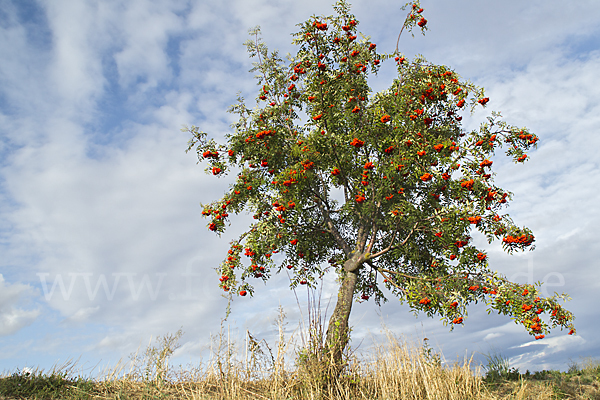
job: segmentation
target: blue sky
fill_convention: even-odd
[[[252,100],[257,91],[244,45],[248,29],[260,24],[266,44],[284,54],[294,51],[289,34],[296,30],[295,25],[313,14],[332,14],[331,5],[320,1],[226,0],[222,1],[132,0],[128,1],[0,0],[0,280],[0,372],[38,366],[45,369],[75,358],[84,372],[115,364],[154,337],[183,328],[182,346],[176,353],[174,363],[198,362],[226,311],[215,270],[226,251],[229,240],[242,231],[247,217],[242,215],[222,239],[207,230],[198,204],[219,197],[230,181],[207,176],[192,154],[184,153],[189,137],[180,131],[181,125],[197,125],[218,139],[228,132],[234,117],[225,111],[239,93]],[[357,303],[352,314],[353,344],[366,352],[373,339],[382,339],[382,322],[394,333],[419,340],[426,335],[449,361],[473,353],[475,360],[484,361],[482,354],[496,348],[522,370],[565,369],[580,357],[600,357],[597,314],[600,261],[597,196],[600,182],[599,166],[600,86],[596,84],[600,61],[600,3],[592,0],[578,2],[576,7],[555,0],[484,2],[474,0],[422,1],[430,30],[426,36],[402,36],[400,50],[411,56],[420,52],[430,61],[451,66],[465,78],[485,88],[489,107],[464,120],[466,128],[475,128],[491,110],[501,111],[508,123],[528,127],[541,138],[528,163],[517,166],[497,156],[497,183],[516,194],[509,210],[516,223],[529,226],[536,235],[537,250],[508,257],[497,243],[487,246],[491,267],[521,283],[547,281],[544,294],[567,292],[573,299],[564,305],[576,314],[577,337],[558,330],[537,342],[507,317],[489,315],[483,306],[471,306],[465,325],[450,332],[436,319],[416,318],[394,300],[378,309],[372,302]],[[281,303],[288,316],[290,333],[296,328],[301,313],[284,275],[257,289],[256,297],[235,300],[229,322],[232,332],[241,339],[246,328],[257,337],[273,341],[276,310]],[[361,28],[382,51],[392,52],[404,15],[395,1],[373,0],[352,4]],[[393,77],[394,65],[385,65],[371,87],[384,90]],[[336,291],[334,279],[323,282],[323,304]],[[63,279],[65,292],[51,284]]]

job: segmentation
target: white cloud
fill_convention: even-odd
[[[46,6],[50,28],[52,32],[52,48],[53,60],[49,69],[51,90],[60,102],[62,112],[66,113],[74,120],[88,113],[94,105],[96,98],[100,94],[105,83],[105,78],[103,77],[101,61],[98,56],[98,46],[103,44],[94,39],[96,21],[94,9],[84,2],[66,5],[66,3],[54,2],[48,2]]]
[[[99,310],[99,306],[95,306],[97,307],[91,307],[81,308],[70,317],[69,320],[74,322],[83,321],[89,321],[91,316],[92,316]]]
[[[184,11],[185,7],[184,2],[173,2],[165,3],[146,1],[129,2],[121,12],[118,18],[121,19],[119,26],[123,31],[121,36],[124,40],[122,47],[114,56],[118,69],[120,85],[124,87],[137,86],[142,93],[148,88],[152,88],[161,83],[168,83],[172,78],[172,71],[169,65],[170,61],[166,51],[169,39],[180,33],[184,26],[180,17],[175,13]]]
[[[0,274],[0,336],[5,336],[13,334],[26,326],[30,325],[40,314],[40,310],[27,310],[20,307],[29,302],[32,295],[32,287],[28,285],[17,283],[10,284],[6,282],[2,274]]]

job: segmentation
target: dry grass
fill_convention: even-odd
[[[174,373],[168,376],[168,371],[162,370],[163,375],[157,374],[140,379],[140,375],[130,373],[118,379],[115,372],[97,382],[95,395],[89,398],[118,399],[170,398],[185,399],[340,399],[485,399],[490,398],[484,387],[482,378],[475,375],[471,369],[471,360],[465,360],[461,365],[457,363],[451,367],[442,367],[442,359],[427,348],[413,346],[389,334],[387,343],[377,347],[371,359],[349,358],[346,370],[340,378],[333,380],[328,379],[325,360],[314,357],[316,348],[305,348],[299,351],[294,366],[286,365],[285,358],[290,343],[281,336],[273,353],[266,346],[255,341],[249,347],[248,361],[237,359],[230,343],[225,344],[221,336],[214,347],[217,351],[209,364],[202,368]],[[170,351],[160,352],[150,351],[145,354],[166,354]],[[161,360],[154,360],[149,364],[161,364]],[[141,365],[148,365],[149,361],[144,359]]]
[[[591,360],[581,367],[574,364],[568,374],[551,371],[522,375],[515,370],[490,372],[490,365],[485,379],[472,363],[472,359],[464,359],[450,365],[425,342],[410,343],[389,333],[386,342],[378,345],[365,358],[352,354],[346,355],[346,366],[341,376],[335,379],[328,379],[327,360],[323,358],[323,333],[320,318],[312,319],[313,323],[304,331],[307,335],[300,348],[293,348],[292,338],[284,338],[283,322],[284,316],[282,312],[278,320],[279,337],[272,349],[266,342],[258,340],[247,332],[244,351],[239,351],[223,332],[212,339],[212,356],[207,364],[176,370],[169,366],[169,358],[177,348],[181,332],[161,337],[142,354],[138,352],[130,356],[131,364],[121,363],[96,379],[71,377],[72,364],[67,372],[54,369],[49,375],[38,372],[31,374],[16,373],[0,379],[0,398],[56,399],[192,399],[196,400],[315,399],[365,400],[380,399],[427,400],[508,399],[600,399],[598,380],[600,366]]]

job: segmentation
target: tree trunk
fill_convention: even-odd
[[[353,296],[355,291],[358,275],[358,270],[348,272],[347,270],[339,289],[337,302],[332,315],[327,329],[325,347],[330,358],[331,367],[333,367],[336,374],[340,373],[343,367],[342,358],[343,351],[348,343],[349,339],[349,328],[348,323],[353,301]]]

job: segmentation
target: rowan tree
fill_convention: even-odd
[[[479,231],[491,242],[499,239],[507,252],[533,249],[534,237],[529,228],[517,226],[504,211],[512,195],[495,184],[491,158],[504,146],[506,155],[521,164],[529,158],[525,152],[537,146],[538,137],[525,128],[508,125],[496,111],[476,130],[467,132],[461,124],[468,108],[485,107],[489,100],[482,89],[463,79],[448,66],[432,64],[419,56],[411,60],[397,49],[393,54],[380,54],[375,43],[357,33],[358,21],[344,0],[335,3],[336,16],[308,18],[293,36],[298,51],[285,62],[261,41],[259,29],[254,29],[246,46],[254,62],[259,87],[254,108],[247,107],[242,97],[229,111],[240,116],[222,145],[196,127],[184,128],[192,134],[188,151],[195,147],[200,161],[208,161],[207,171],[219,178],[231,171],[238,177],[221,199],[203,206],[202,214],[209,219],[208,228],[220,235],[229,224],[229,213],[252,212],[255,222],[233,242],[219,270],[222,290],[242,296],[254,293],[252,281],[269,279],[273,273],[289,270],[292,289],[298,285],[315,285],[318,278],[331,271],[338,274],[340,284],[337,302],[327,328],[326,345],[338,361],[348,341],[348,323],[353,301],[373,300],[378,304],[393,296],[408,304],[412,312],[441,316],[445,326],[463,325],[469,303],[483,301],[492,310],[511,317],[538,340],[556,326],[574,333],[573,315],[557,302],[568,298],[565,294],[542,298],[538,284],[516,284],[489,268],[489,257],[472,243],[471,231]],[[369,87],[369,75],[376,74],[384,61],[396,63],[397,77],[386,90],[374,94]],[[404,5],[410,10],[401,30],[428,29],[419,1]]]

